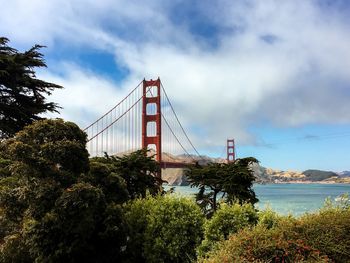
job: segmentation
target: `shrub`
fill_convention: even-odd
[[[264,210],[258,212],[259,220],[258,225],[264,226],[269,229],[274,227],[278,226],[278,223],[284,218],[270,208],[272,207],[267,206]]]
[[[227,239],[229,235],[235,233],[239,230],[243,228],[248,226],[252,226],[256,224],[258,220],[258,215],[252,204],[245,204],[241,205],[237,203],[230,205],[223,203],[211,219],[206,221],[204,228],[204,239],[201,245],[198,249],[199,256],[204,256],[208,251],[214,247],[217,241],[221,241]]]
[[[218,262],[233,262],[237,263],[250,262],[277,262],[325,262],[330,262],[326,256],[320,254],[320,252],[306,245],[304,241],[300,239],[293,233],[285,233],[282,229],[278,228],[267,229],[265,226],[257,226],[252,229],[244,229],[234,235],[230,236],[229,240],[224,241],[217,250],[213,251],[208,259],[203,260],[203,262],[209,262],[213,263]]]
[[[191,262],[195,257],[195,249],[199,244],[202,238],[204,217],[199,207],[190,199],[170,196],[147,197],[146,199],[137,199],[129,203],[124,207],[125,211],[125,218],[130,228],[130,232],[125,254],[126,261],[133,262]]]
[[[329,256],[333,260],[337,262],[350,262],[350,239],[349,235],[350,231],[350,209],[344,209],[337,207],[322,208],[319,212],[312,214],[307,214],[300,218],[300,223],[297,227],[297,230],[302,237],[304,239],[312,246],[318,249]]]
[[[124,262],[144,262],[144,253],[145,233],[147,226],[147,217],[151,212],[152,207],[157,204],[155,198],[148,197],[145,199],[136,199],[124,205],[124,216],[128,229],[128,238],[126,248],[124,252]]]
[[[311,214],[307,214],[297,219],[290,217],[280,217],[275,225],[270,228],[264,223],[259,222],[258,226],[251,230],[245,229],[234,235],[230,236],[229,240],[222,242],[215,251],[211,252],[209,258],[206,262],[278,262],[295,262],[350,262],[350,209],[337,206],[328,206],[315,213]]]

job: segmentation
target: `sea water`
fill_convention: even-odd
[[[334,201],[339,196],[346,193],[350,193],[350,184],[255,184],[253,188],[259,201],[255,206],[259,209],[263,209],[269,206],[275,211],[281,214],[292,214],[297,216],[307,212],[312,212],[317,210],[323,206],[326,198],[329,198]],[[192,188],[189,186],[174,186],[175,193],[192,197],[198,191],[198,188]],[[168,185],[166,189],[170,188]]]

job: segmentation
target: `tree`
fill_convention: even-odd
[[[109,167],[110,171],[118,175],[125,180],[126,185],[130,198],[133,199],[140,197],[145,197],[148,191],[151,195],[156,195],[162,191],[161,185],[163,181],[156,176],[160,169],[159,165],[152,157],[147,155],[148,149],[141,149],[124,156],[120,157],[116,156],[112,156],[100,157],[92,158],[91,162],[97,162],[106,164]]]
[[[60,119],[54,120],[46,120],[38,121],[26,127],[21,131],[16,134],[15,138],[11,138],[4,142],[7,154],[13,162],[12,167],[12,173],[16,175],[24,177],[28,173],[31,177],[44,178],[51,178],[58,181],[64,185],[69,185],[73,182],[83,173],[88,171],[89,165],[88,152],[85,147],[87,139],[87,135],[75,124],[71,122],[66,122]]]
[[[197,202],[209,217],[216,211],[218,205],[217,204],[218,195],[222,194],[221,198],[231,204],[238,201],[241,204],[246,202],[254,204],[258,201],[252,188],[253,182],[255,178],[249,164],[258,162],[255,158],[251,157],[247,158],[237,159],[236,161],[228,164],[222,163],[211,163],[205,166],[201,166],[197,164],[191,167],[186,173],[188,180],[192,186],[199,187],[199,191],[196,195]]]
[[[147,151],[138,151],[129,155],[118,158],[114,157],[95,158],[89,159],[86,145],[87,136],[76,124],[57,119],[36,121],[19,132],[12,138],[0,141],[0,262],[120,262],[121,255],[128,239],[122,206],[128,199],[145,196],[147,191],[154,195],[162,189],[158,180],[153,177],[160,167],[151,157],[147,157]]]
[[[128,192],[125,180],[117,173],[113,170],[113,166],[108,164],[108,160],[105,158],[94,158],[90,160],[90,171],[86,174],[85,174],[81,180],[101,189],[104,192],[107,202],[113,202],[119,204],[123,203],[129,199],[129,192]]]
[[[29,257],[24,245],[29,239],[24,228],[34,222],[42,223],[55,211],[54,209],[58,204],[57,202],[67,189],[77,182],[80,176],[88,170],[89,166],[88,153],[85,147],[86,141],[86,135],[76,124],[59,120],[45,120],[37,121],[26,127],[12,138],[0,142],[0,156],[2,160],[2,169],[0,169],[0,223],[1,227],[0,236],[0,248],[3,253],[12,257],[5,260],[12,262],[19,262],[34,261],[36,254],[30,254],[34,258]],[[15,245],[22,246],[15,249]]]
[[[27,125],[36,120],[43,119],[39,115],[46,112],[57,112],[59,106],[55,103],[46,101],[45,95],[50,95],[53,90],[62,88],[61,86],[41,80],[36,78],[34,68],[41,68],[46,66],[43,56],[39,51],[43,46],[37,45],[22,53],[13,48],[8,46],[9,39],[0,36],[0,138],[5,138],[13,136],[17,132],[21,130]]]

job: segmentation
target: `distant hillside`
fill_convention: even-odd
[[[350,171],[345,171],[337,174],[331,171],[311,170],[307,170],[303,172],[288,170],[287,171],[271,169],[272,168],[266,168],[257,164],[251,165],[256,178],[256,183],[266,184],[275,183],[345,183],[350,183]],[[167,181],[171,185],[188,185],[187,179],[184,175],[184,170],[179,168],[174,169],[168,169],[162,171],[162,175],[163,179]],[[189,157],[184,155],[176,156],[168,154],[163,154],[163,159],[168,161],[177,162],[186,162],[191,163],[192,159],[199,160],[196,156]],[[200,163],[203,164],[211,162],[225,162],[225,159],[215,158],[211,158],[206,155]]]
[[[320,181],[328,179],[333,177],[337,178],[339,176],[335,173],[330,171],[312,170],[311,169],[303,172],[302,174],[304,174],[306,178],[305,178],[306,180],[315,181]]]

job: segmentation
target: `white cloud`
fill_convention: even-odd
[[[223,144],[227,137],[234,137],[241,142],[251,142],[255,139],[247,132],[247,127],[263,120],[277,126],[295,126],[313,123],[348,123],[350,91],[350,36],[347,23],[341,10],[326,10],[319,7],[316,1],[278,1],[274,0],[256,1],[218,1],[216,7],[209,1],[204,1],[200,9],[207,18],[207,22],[227,30],[217,35],[217,46],[211,49],[199,42],[190,32],[186,21],[178,25],[171,22],[172,6],[161,1],[111,1],[18,1],[0,3],[6,10],[0,24],[0,30],[21,46],[36,43],[48,44],[50,48],[61,43],[107,50],[115,54],[116,61],[128,68],[130,74],[119,88],[112,82],[76,66],[68,65],[63,75],[52,71],[45,77],[66,87],[64,91],[57,92],[53,98],[64,107],[63,117],[86,123],[113,104],[130,88],[136,85],[143,77],[152,78],[160,76],[185,126],[205,133],[207,147]],[[262,36],[271,36],[271,44],[263,40]],[[191,134],[198,143],[203,144],[203,139]],[[16,19],[12,16],[17,12]]]
[[[124,98],[129,91],[118,86],[110,80],[104,78],[94,74],[90,71],[85,70],[76,65],[67,63],[60,63],[61,70],[60,74],[49,72],[41,72],[38,77],[47,81],[58,84],[64,87],[64,89],[55,90],[49,98],[50,101],[54,101],[64,108],[60,112],[60,114],[53,113],[48,115],[51,117],[58,117],[75,122],[84,128],[102,115],[119,101]],[[126,85],[126,87],[130,89],[135,87]]]

